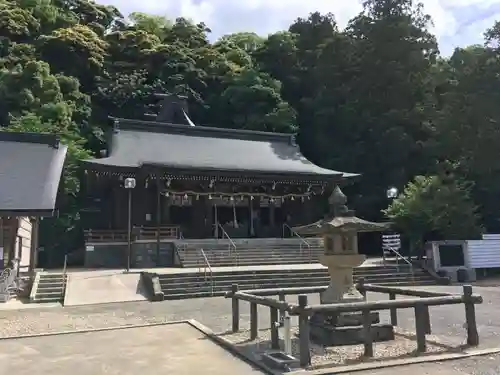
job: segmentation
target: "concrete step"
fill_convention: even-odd
[[[47,302],[59,302],[63,300],[65,289],[65,282],[63,274],[51,273],[44,273],[40,275],[36,291],[32,302],[40,303]]]
[[[215,285],[212,293],[210,286],[204,286],[200,288],[194,288],[174,290],[164,290],[164,299],[169,300],[193,298],[197,298],[223,296],[229,290]],[[420,280],[415,282],[406,281],[381,283],[380,285],[389,286],[405,287],[412,286],[417,286],[434,285],[434,280]],[[251,288],[253,289],[276,288],[282,287],[281,285],[269,284],[263,284],[258,288]],[[297,286],[321,286],[326,285],[323,283],[321,284],[306,284],[308,285],[301,284]],[[292,287],[294,286],[288,285],[285,287]]]
[[[280,273],[256,275],[246,274],[222,274],[214,273],[213,275],[207,274],[207,279],[212,278],[217,281],[246,280],[268,280],[280,279],[285,280],[294,279],[307,280],[316,278],[329,279],[328,273],[289,273],[288,274]],[[160,275],[159,277],[160,283],[164,282],[179,283],[188,283],[205,278],[205,274],[191,274],[181,275]],[[370,280],[385,279],[399,279],[410,278],[412,274],[404,273],[382,273],[369,275],[365,279],[368,283]],[[414,273],[414,277],[429,277],[424,272]],[[359,279],[360,277],[355,275],[353,279]]]
[[[286,285],[286,287],[317,284],[318,285],[328,285],[329,281],[329,278],[319,278],[307,280],[307,282],[300,278],[295,278],[291,279],[261,279],[253,280],[249,279],[227,280],[213,280],[213,284],[218,287],[222,287],[227,291],[229,290],[232,284],[238,284],[240,288],[253,289],[257,289],[264,288],[260,285],[273,285],[277,287],[282,285]],[[211,280],[206,281],[203,279],[192,282],[176,283],[160,282],[162,290],[186,290],[190,288],[199,288],[207,284],[211,284]],[[411,282],[432,281],[434,280],[422,276],[420,277],[400,279],[402,278],[383,278],[368,280],[368,282],[373,284],[396,283],[406,281]]]
[[[221,271],[213,272],[214,277],[233,277],[241,275],[247,275],[253,277],[262,277],[266,276],[273,277],[286,277],[289,275],[296,275],[298,274],[309,277],[318,275],[323,276],[328,276],[327,268],[318,268],[316,269],[285,269],[243,270]],[[395,267],[361,267],[354,270],[354,277],[362,277],[374,275],[390,275],[395,274],[403,276],[412,274],[407,269],[403,268],[399,270]],[[176,274],[160,274],[159,278],[176,278],[183,279],[200,276],[204,272],[200,272],[196,271]],[[416,270],[414,275],[421,274],[426,274],[423,270]]]

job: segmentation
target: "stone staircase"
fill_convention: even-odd
[[[45,273],[39,272],[35,277],[35,279],[30,297],[31,302],[38,303],[47,303],[62,302],[64,299],[66,280],[67,276],[62,273]]]
[[[312,286],[326,286],[329,282],[329,277],[326,268],[302,268],[285,268],[250,270],[242,268],[225,271],[219,269],[212,273],[212,278],[209,273],[195,271],[186,273],[168,274],[158,274],[160,284],[165,300],[215,296],[221,296],[230,289],[232,284],[238,284],[241,289],[256,289]],[[409,266],[374,266],[372,267],[360,267],[354,270],[354,279],[364,278],[367,283],[396,286],[423,285],[431,285],[436,283],[433,278],[422,270],[414,268],[413,278]]]
[[[216,267],[233,266],[274,265],[314,263],[318,262],[318,258],[323,252],[323,244],[321,238],[311,238],[303,239],[295,237],[286,239],[278,238],[238,239],[229,240],[223,239],[183,240],[176,241],[176,245],[181,265],[186,268],[202,267],[205,263],[200,249],[203,249],[211,266]]]

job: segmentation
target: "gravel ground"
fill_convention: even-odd
[[[346,365],[369,361],[378,361],[386,359],[392,359],[409,357],[418,355],[416,351],[417,347],[415,333],[396,329],[395,332],[395,340],[387,342],[379,342],[373,344],[374,358],[368,358],[364,357],[364,349],[363,345],[358,345],[331,347],[324,347],[310,342],[311,364],[310,369],[321,368],[342,365]],[[231,342],[242,351],[251,356],[256,360],[260,360],[261,354],[272,349],[271,346],[271,334],[269,329],[259,331],[259,335],[256,340],[249,341],[249,331],[243,331],[233,334],[229,333],[220,335]],[[439,337],[429,337],[426,354],[434,354],[455,351],[458,349],[439,342]],[[298,327],[292,327],[292,355],[298,359],[300,355],[299,341],[296,335],[298,332]],[[280,339],[284,335],[282,329],[280,329]],[[280,348],[284,346],[283,341],[280,340]]]
[[[61,307],[19,310],[0,310],[0,337],[91,328],[96,328],[187,319],[195,319],[217,332],[226,332],[231,326],[231,302],[221,297],[213,298],[167,301],[156,303],[145,302],[123,303],[74,307]],[[500,289],[493,287],[475,287],[474,292],[483,295],[484,304],[477,306],[477,320],[481,344],[488,347],[500,345],[500,321],[497,316],[500,309]],[[463,306],[458,305],[431,308],[432,333],[445,339],[448,345],[459,345],[464,343],[465,338]],[[398,312],[399,327],[407,331],[415,331],[413,310],[407,309]],[[259,307],[259,329],[270,328],[269,308]],[[241,302],[241,330],[249,329],[249,304]],[[424,289],[444,292],[459,292],[461,287],[428,287]],[[377,294],[368,294],[369,300],[383,299],[385,295]],[[319,295],[310,295],[309,303],[319,303]],[[389,322],[388,312],[381,312],[381,321]],[[291,296],[290,301],[296,301],[296,296]],[[298,323],[292,319],[292,326]]]
[[[500,355],[482,356],[443,362],[433,362],[388,368],[384,368],[345,374],[343,375],[393,375],[396,373],[401,373],[407,375],[496,375],[500,374]]]
[[[223,298],[205,298],[188,300],[168,301],[157,303],[144,302],[72,307],[62,307],[16,310],[0,310],[0,337],[94,328],[101,328],[126,325],[188,319],[195,319],[216,332],[227,332],[231,325],[231,302]],[[474,292],[483,296],[484,304],[477,306],[477,318],[481,347],[500,347],[500,320],[497,315],[500,310],[500,288],[492,287],[474,287]],[[456,346],[464,343],[465,338],[463,306],[455,305],[431,308],[432,333],[438,337],[439,341],[449,345]],[[500,373],[500,356],[492,356],[442,363],[448,369],[457,366],[456,371],[445,375],[457,374],[487,375]],[[414,331],[414,317],[411,308],[398,312],[399,328],[406,331]],[[270,327],[269,309],[260,306],[259,311],[259,329],[265,329]],[[241,303],[241,330],[248,330],[250,318],[248,304]],[[426,287],[422,289],[444,292],[460,292],[461,287]],[[385,299],[385,296],[378,294],[369,294],[369,300]],[[319,296],[312,294],[309,298],[309,303],[319,303]],[[388,314],[382,311],[381,316],[382,321],[388,321]],[[422,370],[418,375],[423,375],[430,372]],[[296,302],[296,296],[289,299]],[[298,324],[292,320],[292,325]],[[441,373],[436,370],[436,375]],[[430,371],[434,375],[435,371]]]

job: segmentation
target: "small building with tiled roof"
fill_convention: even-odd
[[[45,216],[52,216],[55,212],[57,194],[67,151],[67,147],[60,142],[57,136],[49,134],[23,133],[0,131],[0,257],[0,265],[7,266],[11,260],[18,259],[21,267],[34,267],[36,262],[38,218]]]

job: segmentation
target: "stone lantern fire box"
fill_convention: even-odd
[[[328,287],[321,295],[321,304],[330,304],[356,302],[365,302],[365,297],[356,289],[353,278],[353,270],[365,261],[366,257],[358,253],[358,233],[365,232],[384,231],[388,229],[389,223],[376,223],[367,221],[355,216],[353,211],[346,208],[347,198],[337,185],[329,199],[330,209],[329,217],[311,224],[293,228],[298,234],[306,236],[322,236],[324,243],[324,254],[320,256],[320,263],[329,269],[330,283]],[[328,346],[360,344],[364,342],[361,311],[352,313],[344,313],[334,316],[332,314],[316,313],[311,316],[310,325],[310,333],[312,341]],[[380,324],[379,312],[371,312],[372,323],[371,332],[373,342],[394,340],[394,331],[391,324]]]

